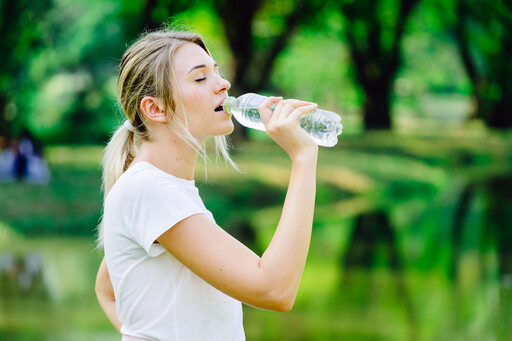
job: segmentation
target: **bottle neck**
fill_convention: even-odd
[[[236,98],[232,96],[228,96],[222,105],[223,110],[227,113],[230,114],[232,114],[232,108],[236,99]]]

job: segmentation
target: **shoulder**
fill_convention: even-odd
[[[125,195],[129,193],[134,193],[142,194],[147,192],[151,192],[164,190],[168,190],[172,188],[178,188],[182,187],[179,180],[171,175],[166,173],[147,162],[140,162],[133,165],[126,171],[121,176],[111,190],[121,192]]]
[[[145,162],[140,162],[130,167],[120,178],[114,187],[119,184],[118,189],[119,191],[118,196],[125,200],[133,200],[137,202],[144,201],[149,202],[170,201],[182,200],[186,197],[194,197],[198,196],[198,191],[193,181],[178,178],[161,170],[149,163]]]

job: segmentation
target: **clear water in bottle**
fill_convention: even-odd
[[[298,120],[298,125],[302,128],[312,137],[319,146],[331,147],[337,144],[337,136],[342,133],[341,117],[333,112],[320,109],[316,109],[311,112],[306,114]],[[237,98],[229,97],[223,105],[224,110],[228,113],[232,114],[239,123],[246,127],[255,129],[265,131],[265,127],[262,122],[257,108],[267,97],[256,94],[248,93]],[[269,108],[273,110],[275,105]]]

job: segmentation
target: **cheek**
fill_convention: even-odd
[[[180,95],[175,97],[175,111],[178,117],[183,118],[184,111],[190,115],[190,113],[195,111],[197,104],[199,96],[193,91],[191,91],[181,86],[180,91]]]
[[[188,98],[189,98],[189,103],[195,105],[199,105],[197,104],[201,103],[201,100],[204,100],[204,96],[198,91],[190,91]]]
[[[195,87],[182,87],[181,91],[181,95],[183,100],[185,104],[190,105],[196,105],[201,102],[199,100],[204,99],[204,95]]]

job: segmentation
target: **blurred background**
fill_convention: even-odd
[[[100,162],[103,148],[113,129],[123,121],[115,98],[116,68],[125,49],[142,31],[156,29],[164,23],[175,23],[203,34],[224,76],[232,82],[231,96],[251,92],[310,100],[341,115],[344,131],[334,148],[320,148],[317,201],[311,250],[294,309],[284,314],[243,307],[247,340],[512,340],[512,47],[512,0],[503,0],[141,0],[1,0],[0,9],[0,340],[117,340],[121,339],[101,310],[94,295],[94,279],[103,254],[95,249],[95,231],[102,205]],[[197,167],[197,184],[206,204],[220,225],[261,255],[273,234],[285,193],[290,165],[285,154],[263,134],[238,127],[232,137],[234,144],[233,156],[243,173],[214,162]]]

